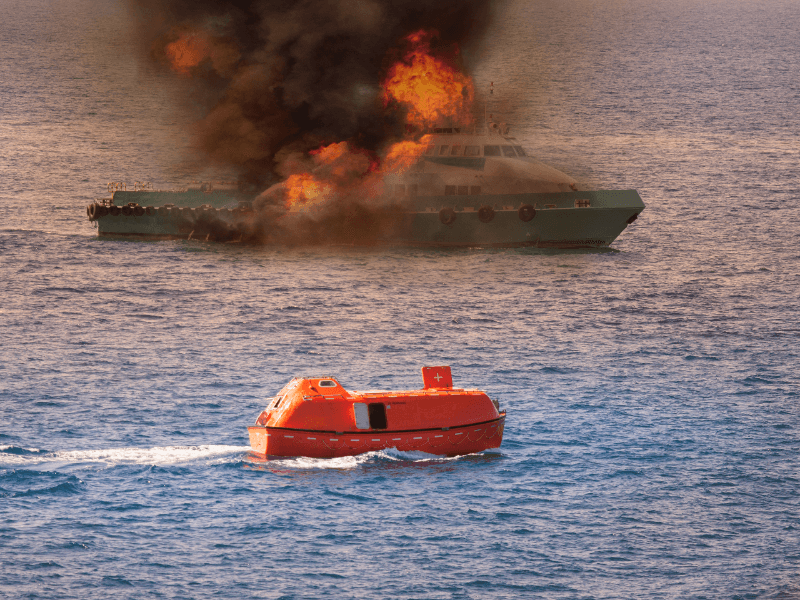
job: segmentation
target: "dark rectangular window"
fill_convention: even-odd
[[[375,429],[387,429],[387,422],[385,405],[382,403],[370,403],[368,406],[368,412],[369,416],[370,428]]]
[[[480,195],[481,193],[481,187],[479,186],[471,186],[470,190],[470,194],[473,195]]]
[[[451,150],[451,155],[455,156],[460,154],[461,150],[461,146],[457,144],[456,145],[452,145]]]
[[[452,185],[446,185],[445,188],[445,195],[455,195],[456,193],[456,186]]]
[[[516,157],[516,154],[512,146],[508,145],[503,145],[502,148],[504,156],[509,157]]]
[[[517,153],[520,157],[523,157],[527,156],[527,155],[524,149],[520,146],[514,146],[515,149]]]
[[[480,156],[480,146],[475,146],[467,145],[469,146],[465,146],[464,156]]]
[[[447,155],[448,153],[448,151],[449,145],[442,145],[441,147],[440,145],[439,154],[440,156]]]
[[[501,154],[499,145],[485,145],[484,148],[484,156],[500,156]]]
[[[468,195],[468,193],[469,187],[465,185],[461,186],[458,186],[458,195]]]

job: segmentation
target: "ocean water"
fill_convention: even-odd
[[[800,291],[800,7],[795,1],[499,2],[489,37],[471,52],[479,90],[494,82],[491,110],[503,115],[527,148],[547,163],[604,188],[637,188],[648,208],[607,251],[266,248],[196,242],[99,241],[84,210],[110,180],[178,182],[191,114],[172,108],[186,85],[135,63],[124,4],[112,1],[3,0],[0,9],[0,598],[397,598],[401,599],[800,598]],[[420,387],[420,366],[449,363],[457,385],[483,388],[509,412],[501,449],[453,459],[393,450],[343,459],[250,460],[246,430],[272,394],[297,373],[335,374],[349,389]]]

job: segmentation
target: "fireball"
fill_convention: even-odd
[[[422,128],[431,127],[446,119],[465,125],[471,122],[471,107],[474,96],[474,88],[471,78],[461,73],[443,60],[432,55],[430,49],[430,40],[435,36],[434,32],[420,31],[405,37],[411,48],[403,59],[394,64],[389,70],[383,84],[383,95],[384,105],[388,105],[393,99],[408,110],[407,123]]]

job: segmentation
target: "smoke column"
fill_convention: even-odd
[[[240,0],[129,0],[142,56],[172,69],[177,77],[192,77],[205,113],[194,131],[197,149],[211,163],[231,167],[244,179],[262,187],[286,175],[280,169],[286,157],[334,142],[346,141],[352,146],[377,153],[389,140],[401,138],[405,126],[402,111],[388,110],[381,100],[380,82],[399,55],[402,38],[419,29],[438,31],[433,50],[455,62],[459,68],[469,71],[460,51],[480,41],[490,22],[489,0],[304,0],[298,1]]]

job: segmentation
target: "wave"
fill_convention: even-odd
[[[5,454],[26,456],[33,455],[40,455],[43,451],[37,448],[26,448],[10,445],[0,445],[0,453],[5,453]]]
[[[80,493],[83,483],[78,477],[55,472],[20,469],[0,473],[0,498],[11,497],[11,498],[26,497],[57,496],[66,496]]]
[[[246,459],[247,464],[257,467],[267,467],[271,470],[277,469],[298,470],[322,470],[326,469],[343,470],[351,469],[371,464],[390,463],[420,464],[429,463],[443,463],[461,460],[466,458],[485,455],[482,453],[450,457],[425,453],[421,451],[401,451],[395,448],[389,448],[381,450],[368,452],[359,455],[331,458],[294,457],[288,458],[273,458],[263,459],[251,454]]]
[[[128,447],[92,450],[43,451],[17,448],[12,446],[0,446],[0,466],[15,466],[57,462],[62,463],[101,463],[109,466],[131,464],[163,466],[208,459],[226,459],[232,455],[238,455],[250,450],[250,446],[208,445],[198,446],[170,446],[147,448]]]

